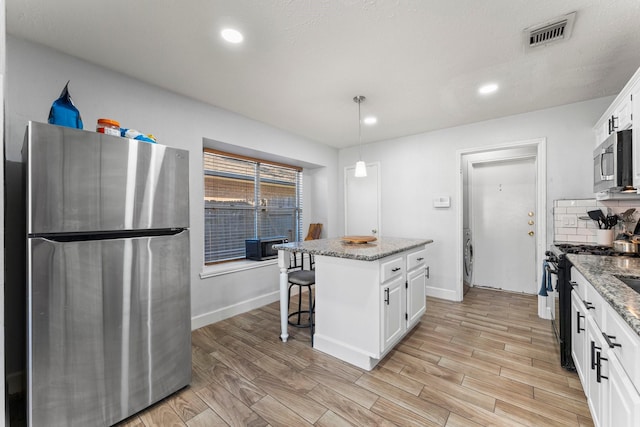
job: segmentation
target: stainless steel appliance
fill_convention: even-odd
[[[188,151],[108,135],[32,122],[27,127],[23,155],[26,169],[27,279],[27,418],[28,426],[97,426],[114,424],[190,383],[191,373]]]
[[[594,165],[594,192],[613,191],[631,191],[636,192],[633,188],[632,155],[632,130],[624,130],[612,133],[600,146],[593,151]]]

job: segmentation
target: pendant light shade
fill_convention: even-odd
[[[357,177],[365,177],[367,176],[366,165],[364,161],[360,160],[356,163],[355,169],[355,173],[354,176]]]
[[[358,104],[358,127],[359,135],[358,133],[359,139],[359,159],[356,163],[355,172],[354,177],[367,177],[366,165],[362,158],[361,152],[362,147],[361,134],[361,123],[362,125],[361,116],[361,111],[360,107],[361,103],[367,99],[364,96],[361,95],[353,97],[353,101]]]

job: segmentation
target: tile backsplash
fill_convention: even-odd
[[[626,223],[619,222],[614,228],[614,236],[626,230],[633,232],[636,224],[640,215],[640,200],[615,200],[599,201],[595,199],[584,199],[568,200],[555,200],[553,209],[554,221],[554,242],[582,243],[596,243],[596,230],[598,230],[598,223],[588,217],[587,211],[601,209],[605,216],[609,214],[621,214],[632,207],[636,209],[630,221]]]

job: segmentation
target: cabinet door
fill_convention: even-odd
[[[603,379],[603,384],[608,387],[609,402],[606,421],[602,425],[620,427],[634,427],[640,425],[640,395],[631,382],[617,359],[614,355],[610,354],[606,362],[609,366],[608,373],[608,379]]]
[[[576,370],[585,389],[585,393],[588,397],[588,383],[586,380],[584,369],[585,369],[586,330],[586,326],[585,309],[576,292],[571,292],[571,326],[572,346],[571,351]]]
[[[382,315],[382,345],[381,352],[383,352],[401,336],[405,329],[405,304],[406,298],[403,292],[404,286],[404,281],[402,275],[382,285],[381,289]]]
[[[601,124],[597,126],[595,131],[596,135],[596,142],[595,147],[599,146],[602,142],[604,142],[609,135],[611,130],[610,125],[610,119],[605,121]]]
[[[628,95],[620,104],[615,110],[612,119],[613,120],[612,129],[614,131],[618,131],[628,129],[631,127],[632,122],[631,118],[632,110],[631,95]]]
[[[592,316],[587,315],[585,321],[586,325],[585,327],[586,331],[580,332],[586,335],[587,348],[586,349],[585,363],[583,370],[586,379],[585,386],[585,391],[595,426],[602,426],[608,410],[608,386],[605,382],[609,375],[609,368],[606,343],[603,338],[601,332]]]
[[[407,276],[407,312],[408,318],[407,323],[407,327],[410,327],[418,321],[424,313],[426,309],[425,278],[425,271],[423,266],[410,272]]]
[[[632,135],[633,174],[633,184],[637,189],[640,184],[640,132],[637,131],[640,130],[640,105],[640,83],[639,81],[632,90],[632,109],[631,107],[632,112],[631,121],[635,117],[636,125]]]

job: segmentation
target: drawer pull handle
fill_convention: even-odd
[[[569,282],[569,283],[572,289],[577,287],[578,285],[578,283],[574,281],[573,281]]]
[[[585,300],[583,300],[583,302],[587,310],[595,309],[595,307],[592,303]]]
[[[601,347],[596,346],[594,341],[592,339],[591,344],[591,368],[592,370],[596,368],[596,350],[601,350]]]
[[[396,272],[402,269],[399,267],[395,267],[397,268],[394,268],[390,271],[395,272]]]
[[[580,319],[585,317],[581,315],[580,312],[576,312],[576,324],[577,328],[576,331],[579,335],[580,332],[586,330],[583,328],[581,328],[580,323]]]
[[[601,361],[603,360],[607,361],[609,359],[602,357],[601,358],[601,353],[599,351],[596,355],[596,368],[597,382],[600,383],[602,378],[607,379],[608,379],[608,377],[601,374],[601,370],[602,366],[601,365]]]
[[[615,343],[611,340],[616,338],[615,336],[607,335],[607,334],[603,332],[602,334],[607,343],[610,349],[611,348],[617,347],[621,347],[623,346],[619,343]]]
[[[430,268],[428,265],[426,268],[426,278],[429,279],[430,277]]]
[[[418,259],[417,257],[417,261],[421,261],[425,259],[423,257],[419,257]]]
[[[385,298],[384,296],[385,300],[385,302],[388,306],[389,304],[389,288],[385,288]]]

